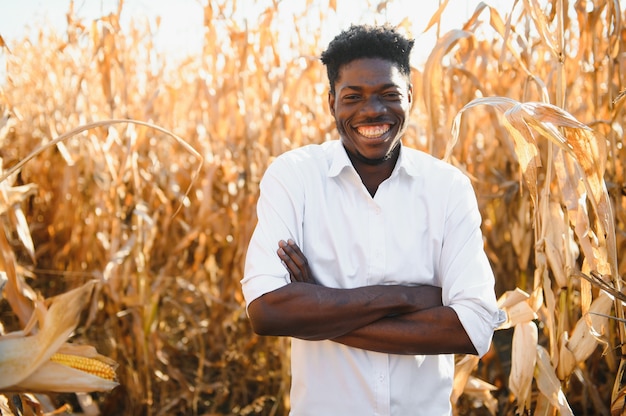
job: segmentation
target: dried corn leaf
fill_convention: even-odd
[[[580,250],[584,253],[587,267],[604,274],[611,275],[612,264],[614,264],[616,256],[613,249],[608,250],[614,241],[614,227],[608,219],[613,217],[611,206],[605,201],[609,198],[603,180],[597,176],[602,174],[598,171],[593,175],[596,179],[592,182],[578,169],[573,164],[571,159],[565,158],[561,153],[555,156],[555,169],[563,197],[563,202],[569,212],[568,216],[578,239]],[[596,183],[595,192],[596,196],[590,199],[597,212],[597,216],[601,222],[599,227],[593,227],[590,221],[590,215],[588,211],[587,196],[590,192],[586,189],[592,186]],[[593,161],[588,161],[587,164],[593,164]],[[599,166],[604,162],[598,161]]]
[[[561,384],[555,373],[553,366],[552,366],[548,352],[541,346],[536,346],[537,363],[536,380],[539,391],[549,400],[550,404],[556,408],[561,416],[565,416],[574,415],[568,402],[562,389]]]
[[[560,108],[546,103],[522,103],[527,116],[525,120],[529,126],[570,155],[576,160],[585,174],[583,178],[589,182],[589,190],[593,197],[592,202],[602,207],[599,214],[604,216],[606,209],[602,206],[608,204],[604,197],[605,189],[603,178],[606,161],[606,150],[605,141],[596,137],[595,133],[586,125],[575,119],[571,114]],[[606,224],[607,218],[602,217]]]
[[[512,99],[504,97],[490,97],[488,98],[479,98],[472,101],[463,107],[456,116],[453,125],[452,132],[453,140],[449,143],[447,154],[449,154],[458,137],[458,130],[461,116],[464,111],[479,105],[486,105],[494,108],[499,111],[500,119],[507,130],[513,139],[515,152],[519,163],[523,178],[535,206],[537,206],[537,168],[541,166],[541,162],[538,149],[532,132],[525,120],[525,105]]]
[[[610,0],[606,2],[607,7],[606,18],[607,22],[605,26],[609,32],[608,37],[609,42],[607,54],[612,59],[616,59],[620,51],[620,29],[623,29],[621,22],[621,11],[623,10],[620,6],[620,0]]]
[[[531,297],[525,292],[518,288],[514,290],[505,292],[498,300],[498,306],[506,312],[507,319],[501,325],[498,329],[506,329],[517,326],[517,324],[529,322],[537,318],[536,312],[531,305]]]
[[[531,307],[528,302],[520,302],[508,308],[505,308],[507,319],[498,329],[507,329],[515,326],[521,323],[527,323],[534,320],[538,318],[537,314]]]
[[[529,409],[531,404],[532,383],[536,359],[536,351],[538,339],[538,330],[535,322],[525,322],[515,326],[512,340],[511,365],[511,369],[509,377],[509,387],[517,402],[518,413],[523,414],[525,409]]]
[[[592,303],[588,316],[583,316],[576,324],[573,331],[567,346],[573,353],[577,362],[582,362],[587,359],[600,342],[608,347],[607,337],[609,332],[607,315],[609,314],[614,304],[613,299],[603,291]]]
[[[489,9],[490,14],[497,13],[496,11],[485,3],[481,1],[476,6],[472,14],[467,21],[463,25],[462,29],[467,31],[471,31],[476,24],[478,23],[478,19],[480,15],[485,9]]]
[[[549,204],[548,215],[544,216],[543,226],[545,231],[544,240],[544,248],[548,263],[558,287],[563,288],[568,286],[568,278],[570,270],[576,266],[575,262],[578,257],[579,252],[575,242],[571,237],[568,221],[565,217],[560,203],[552,202]]]
[[[569,340],[568,333],[566,332],[561,334],[561,337],[559,341],[559,347],[558,362],[556,370],[557,372],[557,377],[561,380],[566,380],[572,373],[578,364],[578,363],[574,354],[568,347]]]
[[[492,393],[498,390],[498,388],[492,384],[471,375],[468,380],[464,390],[464,394],[474,401],[475,407],[485,406],[493,416],[497,415],[498,407],[498,402]]]
[[[441,21],[441,17],[448,4],[449,0],[443,0],[445,1],[441,2],[436,12],[432,15],[423,32],[427,32],[430,28],[436,24],[439,24]]]
[[[444,35],[437,43],[431,52],[424,66],[423,81],[424,100],[432,132],[435,138],[442,134],[441,130],[444,124],[444,104],[445,98],[442,94],[443,75],[441,62],[444,57],[459,41],[470,38],[473,36],[470,32],[459,30],[452,30]],[[431,154],[433,153],[431,148]]]
[[[451,397],[451,402],[456,403],[463,393],[468,382],[479,361],[479,357],[474,355],[464,355],[460,360],[455,363],[455,370],[453,386]]]
[[[7,214],[11,224],[14,227],[20,241],[23,245],[33,262],[35,258],[34,245],[30,234],[30,230],[26,218],[22,209],[22,204],[30,197],[36,193],[37,185],[31,184],[16,186],[12,186],[17,175],[5,175],[3,180],[0,181],[0,215]],[[0,173],[4,173],[2,157],[0,159]]]
[[[550,27],[546,15],[541,7],[542,5],[536,0],[524,0],[525,8],[529,13],[540,35],[540,39],[547,45],[555,57],[559,57],[561,52],[560,46],[555,35],[555,31]]]
[[[11,308],[18,318],[21,324],[24,325],[30,320],[33,312],[33,302],[37,297],[33,290],[25,283],[23,279],[17,272],[15,255],[8,241],[4,230],[0,230],[0,270],[4,271],[7,280],[3,289],[4,297],[8,302]]]
[[[615,381],[611,397],[611,416],[623,416],[626,412],[626,359],[622,358],[619,365],[617,372]]]
[[[533,234],[532,229],[530,226],[531,220],[530,216],[532,210],[530,206],[531,202],[528,198],[524,198],[520,202],[517,208],[516,216],[510,226],[511,238],[511,243],[516,253],[517,263],[520,270],[523,270],[528,264],[531,252],[534,248]]]
[[[507,291],[502,294],[498,299],[497,303],[499,308],[505,309],[513,306],[521,302],[527,301],[531,296],[520,288],[516,288],[513,290]]]

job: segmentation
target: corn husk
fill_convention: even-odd
[[[0,338],[0,391],[54,392],[78,392],[102,390],[110,390],[118,384],[114,381],[105,380],[83,371],[50,361],[53,354],[63,351],[78,356],[102,357],[89,347],[75,347],[65,343],[78,324],[81,313],[88,302],[95,285],[95,281],[90,281],[82,286],[52,298],[48,309],[38,308],[36,312],[40,327],[32,334],[22,331],[6,334]],[[115,364],[107,359],[108,366]]]

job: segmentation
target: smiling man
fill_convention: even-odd
[[[292,337],[291,415],[312,415],[451,415],[451,396],[455,353],[484,354],[489,348],[494,330],[504,318],[496,305],[493,274],[482,246],[481,219],[471,182],[458,169],[417,150],[402,145],[413,97],[409,63],[413,42],[390,27],[354,26],[335,37],[321,57],[327,69],[330,86],[328,102],[340,139],[288,151],[271,163],[262,179],[257,209],[258,223],[248,248],[242,286],[252,327],[257,334]]]

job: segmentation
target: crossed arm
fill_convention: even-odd
[[[277,252],[290,274],[291,283],[258,298],[249,304],[248,311],[254,331],[262,335],[289,336],[309,340],[330,340],[353,347],[374,351],[397,354],[477,353],[453,309],[442,305],[440,288],[432,286],[375,285],[349,289],[330,288],[317,284],[305,256],[293,241],[280,241]]]

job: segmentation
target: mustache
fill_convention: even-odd
[[[371,124],[394,124],[393,121],[384,116],[380,116],[376,117],[368,117],[363,120],[364,123]]]

